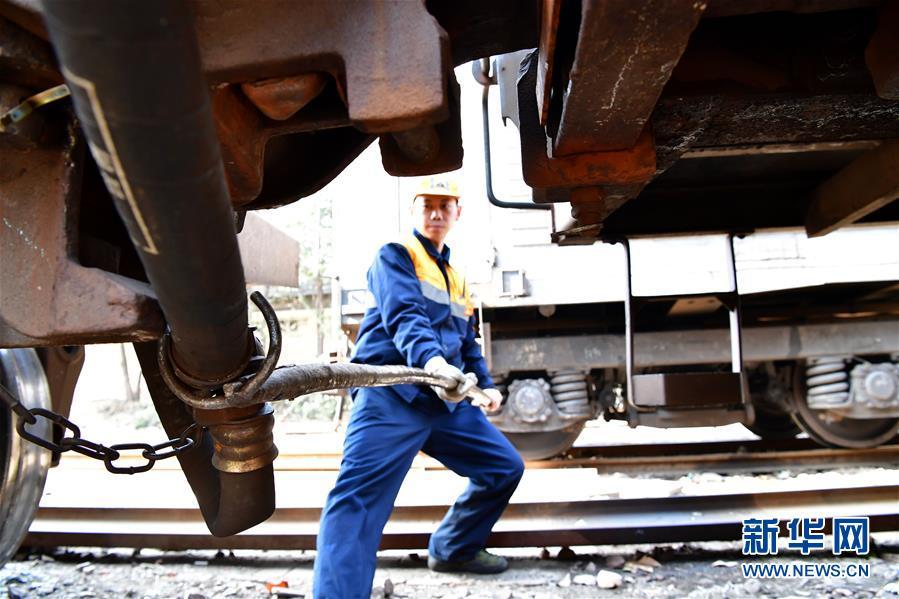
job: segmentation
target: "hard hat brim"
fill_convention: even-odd
[[[416,193],[413,197],[413,201],[419,197],[428,198],[449,198],[458,200],[462,197],[460,195],[449,193],[433,193],[429,192],[427,193]]]

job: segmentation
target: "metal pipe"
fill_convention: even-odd
[[[245,284],[222,161],[189,5],[179,0],[104,3],[100,11],[93,0],[43,0],[45,19],[80,121],[105,182],[126,225],[172,331],[174,360],[180,376],[196,387],[212,386],[241,375],[248,362],[253,345],[248,330]]]
[[[482,59],[480,72],[477,70],[477,66],[473,64],[473,72],[477,81],[483,85],[482,100],[482,113],[484,148],[485,181],[487,197],[491,204],[501,208],[540,210],[552,210],[552,206],[548,204],[538,204],[531,202],[517,202],[501,200],[495,196],[492,181],[492,167],[489,122],[489,90],[494,81],[485,70],[484,65],[486,59]]]
[[[629,240],[623,237],[620,241],[624,251],[626,294],[624,305],[625,315],[625,365],[626,387],[625,404],[627,408],[629,426],[634,427],[634,417],[637,410],[634,394],[635,349],[634,340],[634,326],[633,321],[634,315],[632,269]]]

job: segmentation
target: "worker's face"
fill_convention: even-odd
[[[447,235],[461,214],[461,207],[456,199],[452,198],[436,196],[419,196],[414,199],[412,208],[416,226],[421,233],[436,245],[442,244]]]

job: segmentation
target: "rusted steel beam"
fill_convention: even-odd
[[[537,72],[536,61],[532,55],[528,60],[527,70],[518,81],[518,104],[521,139],[522,165],[524,180],[529,186],[537,188],[568,187],[583,187],[612,184],[642,183],[650,179],[655,171],[655,147],[651,133],[648,128],[643,131],[635,146],[626,150],[606,152],[593,152],[561,157],[548,157],[547,152],[547,140],[544,128],[540,126],[534,90]]]
[[[64,147],[40,147],[24,152],[0,147],[0,316],[0,347],[19,347],[158,338],[164,326],[162,316],[153,293],[146,284],[100,270],[81,266],[73,255],[77,228],[77,199],[81,191],[81,175],[84,162],[84,142],[74,138],[67,141]]]
[[[265,200],[266,205],[277,205],[278,201],[271,198],[260,198],[263,188],[263,172],[265,168],[266,146],[272,137],[318,131],[317,139],[324,140],[328,134],[326,130],[350,127],[345,108],[336,101],[334,90],[321,92],[322,102],[314,101],[286,120],[276,121],[267,119],[247,97],[235,86],[224,86],[214,90],[211,96],[213,114],[221,147],[232,205],[242,206],[258,198]],[[303,164],[303,154],[294,151],[292,163],[296,165]],[[366,147],[372,137],[359,133],[355,136],[363,139]],[[288,143],[303,143],[302,136],[292,136]],[[302,173],[294,169],[292,182],[300,181]],[[270,161],[278,162],[278,157],[269,156]],[[290,202],[301,196],[294,194]]]
[[[558,157],[575,154],[626,149],[637,144],[662,90],[706,7],[706,2],[695,0],[655,0],[637,3],[617,0],[585,0],[582,5],[581,22],[575,59],[570,71],[557,134],[554,139],[553,156]],[[555,77],[566,76],[557,71]]]
[[[532,187],[573,187],[638,183],[645,183],[655,174],[655,145],[650,131],[646,128],[638,139],[636,145],[627,150],[585,153],[555,158],[549,158],[534,145],[532,139],[527,142],[522,137],[522,152],[528,157],[523,169],[525,181]]]
[[[899,100],[899,0],[889,0],[883,4],[879,15],[877,27],[865,51],[865,60],[874,82],[877,93],[880,97],[886,99]]]
[[[881,140],[857,140],[841,142],[828,142],[790,143],[720,147],[710,148],[696,148],[684,152],[681,158],[685,160],[711,158],[752,156],[781,155],[793,155],[823,153],[865,151],[874,149],[880,146]]]
[[[351,12],[346,4],[338,2],[307,2],[300,5],[292,0],[269,0],[265,2],[242,2],[235,0],[194,0],[191,4],[194,14],[203,67],[210,83],[240,83],[267,78],[291,76],[306,72],[327,72],[344,85],[350,121],[360,130],[375,133],[404,129],[440,122],[447,117],[446,74],[450,67],[448,36],[420,2],[387,2],[368,0],[353,3]]]
[[[42,90],[62,83],[63,80],[56,67],[52,49],[49,44],[33,35],[11,22],[0,17],[0,79],[5,83],[13,83],[38,90]]]
[[[887,140],[878,148],[865,153],[818,187],[815,191],[807,212],[805,224],[807,234],[811,237],[824,235],[840,227],[857,221],[866,215],[884,206],[899,197],[899,139]]]
[[[676,160],[683,151],[693,148],[762,144],[807,143],[865,140],[899,137],[899,103],[883,100],[871,94],[843,93],[812,95],[796,93],[767,93],[750,96],[726,96],[719,94],[681,95],[661,98],[653,115],[652,122],[660,164]]]
[[[0,15],[40,38],[46,40],[48,36],[44,22],[39,0],[0,0]]]

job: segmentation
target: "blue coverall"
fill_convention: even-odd
[[[429,540],[429,554],[443,561],[466,561],[486,546],[487,536],[505,508],[522,475],[524,465],[514,446],[487,420],[481,410],[465,402],[454,404],[442,402],[428,386],[401,385],[353,390],[354,404],[346,435],[342,462],[335,487],[330,493],[320,520],[314,576],[314,597],[321,599],[369,598],[382,531],[391,513],[399,488],[416,454],[422,450],[456,473],[470,479],[467,489],[456,501]],[[473,309],[464,280],[449,264],[449,248],[440,252],[416,230],[408,242],[383,245],[368,273],[368,284],[375,301],[361,322],[353,362],[369,364],[403,364],[421,368],[430,358],[438,355],[465,372],[476,372],[481,388],[494,387],[475,338]]]

